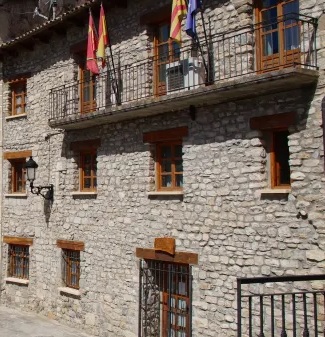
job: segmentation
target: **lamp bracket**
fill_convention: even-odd
[[[51,184],[47,186],[35,186],[33,185],[33,181],[31,181],[30,184],[30,190],[32,194],[41,195],[44,199],[48,200],[52,200],[53,198],[54,190],[54,186],[55,185]],[[47,192],[42,192],[44,190]]]

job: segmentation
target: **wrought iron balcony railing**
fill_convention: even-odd
[[[296,275],[273,277],[241,278],[237,279],[237,337],[251,337],[255,336],[264,337],[286,336],[295,337],[324,336],[325,330],[324,307],[325,309],[325,274],[319,275]]]
[[[85,80],[63,85],[51,90],[50,95],[50,120],[59,120],[63,118],[81,115],[106,109],[115,106],[154,97],[170,95],[191,90],[201,86],[210,85],[225,80],[254,73],[258,74],[290,67],[297,67],[313,69],[317,68],[316,49],[316,31],[317,21],[312,18],[291,13],[274,21],[263,23],[216,35],[211,38],[203,38],[197,43],[179,45],[175,43],[168,47],[158,48],[158,56],[148,58],[141,62],[127,63],[115,57],[115,69],[111,66],[97,76],[83,75]]]

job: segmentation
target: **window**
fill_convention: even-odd
[[[71,288],[78,289],[80,288],[79,284],[80,278],[80,251],[84,249],[84,243],[77,241],[57,240],[57,246],[62,249],[62,259],[61,263],[62,275],[62,280],[65,286]]]
[[[189,337],[191,329],[191,294],[192,290],[191,267],[187,264],[176,263],[153,260],[140,260],[141,275],[140,284],[142,297],[140,302],[139,311],[141,320],[141,337],[157,336],[166,337],[170,336],[179,337]]]
[[[158,190],[169,190],[182,189],[183,185],[183,171],[182,148],[182,142],[163,142],[156,144],[157,150],[157,186]]]
[[[80,251],[76,251],[68,249],[62,249],[62,278],[65,285],[66,286],[72,288],[79,289],[80,269]]]
[[[24,166],[27,158],[32,155],[32,151],[27,151],[11,152],[4,152],[4,159],[7,159],[9,162],[11,167],[9,171],[9,193],[26,193],[26,174]]]
[[[86,66],[82,64],[82,65],[79,66],[80,82],[80,88],[79,86],[80,94],[80,109],[81,113],[87,113],[92,112],[96,110],[96,76],[91,73],[87,68],[86,70]]]
[[[166,77],[167,67],[168,64],[180,59],[180,44],[174,40],[170,38],[170,16],[167,21],[156,25],[154,40],[155,62],[155,95],[165,95],[167,91]],[[180,76],[176,76],[175,80],[180,80]]]
[[[183,153],[182,138],[188,135],[188,127],[181,127],[172,129],[150,132],[144,134],[143,138],[145,142],[152,144],[152,152],[155,163],[155,189],[158,191],[175,191],[183,189]]]
[[[95,140],[80,141],[74,142],[70,145],[71,150],[75,151],[78,156],[79,174],[79,190],[83,192],[93,192],[97,190],[97,150],[100,145],[100,139],[93,139]]]
[[[264,71],[288,66],[292,66],[296,63],[300,64],[300,33],[299,10],[299,0],[255,0],[256,8],[257,36],[257,47],[258,53],[257,57],[259,70]]]
[[[9,237],[5,236],[3,239],[4,242],[8,244],[8,257],[7,276],[10,277],[22,279],[29,279],[29,246],[33,244],[33,240],[29,238],[25,238]]]
[[[290,186],[290,175],[289,156],[288,137],[289,133],[288,130],[278,130],[270,133],[271,141],[271,156],[270,161],[271,169],[271,188],[284,188]]]
[[[252,129],[257,129],[263,131],[263,139],[266,151],[268,153],[267,168],[269,182],[269,186],[274,189],[284,189],[290,187],[290,168],[289,164],[290,156],[288,141],[289,132],[288,127],[295,124],[296,114],[294,113],[285,113],[281,114],[251,118],[250,123]]]
[[[26,86],[27,82],[26,79],[19,79],[21,80],[13,81],[10,83],[11,101],[11,114],[12,116],[24,114],[26,113],[26,109],[27,91]]]
[[[95,150],[88,150],[90,151],[85,151],[80,153],[80,190],[83,191],[95,191],[97,188],[97,154]]]

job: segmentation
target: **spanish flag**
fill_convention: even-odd
[[[182,19],[186,16],[187,12],[187,8],[186,5],[185,0],[173,0],[172,7],[171,22],[170,37],[174,39],[179,42],[181,42],[181,25]]]
[[[101,58],[102,68],[104,68],[106,64],[105,59],[105,49],[109,42],[108,38],[105,15],[103,5],[101,4],[100,14],[99,29],[99,39],[97,52],[97,56],[100,60]]]
[[[89,24],[88,33],[87,54],[87,60],[86,65],[87,69],[91,71],[94,74],[99,74],[99,69],[97,63],[96,55],[96,51],[98,44],[97,35],[95,30],[94,21],[91,12],[89,12]]]

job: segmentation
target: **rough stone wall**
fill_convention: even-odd
[[[199,108],[195,122],[190,119],[187,111],[172,112],[159,116],[106,125],[86,130],[64,132],[48,128],[48,91],[52,88],[71,81],[76,66],[69,52],[69,46],[85,38],[86,29],[72,29],[64,40],[56,36],[50,44],[37,46],[33,52],[21,51],[18,58],[5,61],[5,76],[32,71],[27,85],[28,103],[27,117],[17,118],[3,121],[4,151],[32,150],[34,158],[39,165],[37,184],[55,183],[55,197],[53,205],[31,194],[24,198],[3,196],[2,235],[34,237],[31,248],[30,281],[28,287],[1,282],[1,303],[35,311],[73,325],[77,325],[98,336],[136,336],[138,307],[138,262],[134,253],[136,247],[151,247],[155,237],[172,236],[176,238],[177,250],[199,253],[199,265],[194,267],[193,318],[193,336],[234,336],[236,329],[236,278],[240,276],[262,276],[324,272],[324,179],[321,119],[321,101],[324,95],[324,20],[322,16],[318,31],[320,76],[317,88],[303,89]],[[263,156],[263,135],[249,128],[249,118],[293,111],[298,113],[298,122],[290,131],[289,141],[292,190],[287,197],[262,197],[259,190],[268,187],[266,165]],[[150,146],[143,143],[143,132],[179,127],[188,125],[189,135],[184,141],[184,198],[149,198],[147,194],[151,187],[153,173]],[[76,154],[69,149],[71,141],[101,138],[101,145],[98,151],[98,192],[96,197],[71,195],[77,189],[78,173]],[[81,253],[81,295],[79,299],[59,294],[58,287],[62,286],[60,271],[60,250],[56,245],[56,239],[85,241],[85,251]],[[131,23],[113,21],[110,33],[114,49],[122,51],[130,50],[130,57],[137,58],[137,48],[145,55],[152,50],[148,46],[149,37],[143,27],[139,27],[138,18],[126,16]],[[207,11],[217,30],[221,28],[221,18],[228,13],[222,24],[225,30],[238,24],[238,16],[251,10],[250,3],[228,2],[219,4]],[[7,244],[2,244],[3,259],[2,272],[6,276]],[[311,11],[315,17],[319,16],[324,5],[319,0]],[[8,185],[8,163],[4,163],[3,181],[6,189]],[[137,13],[146,12],[148,2],[144,2]],[[298,217],[300,209],[306,211],[308,219]],[[5,84],[4,101],[6,106],[9,85]]]

